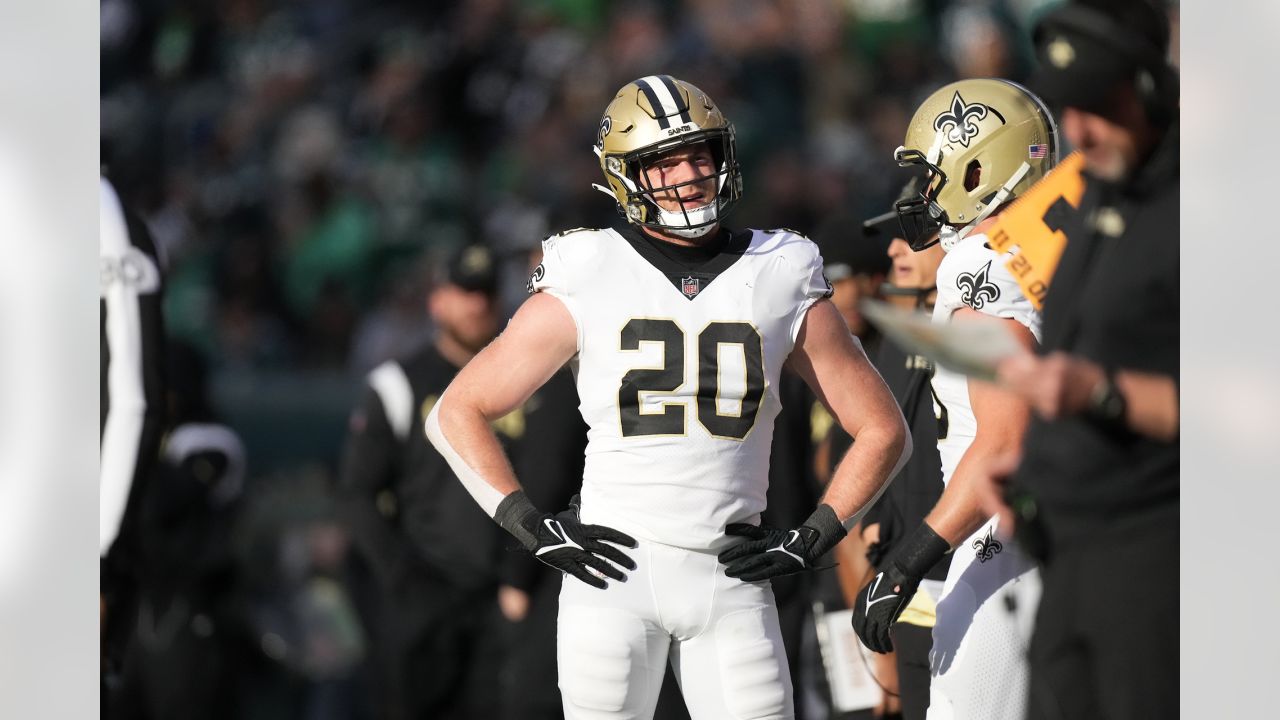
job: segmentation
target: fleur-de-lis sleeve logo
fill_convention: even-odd
[[[947,141],[968,147],[971,139],[979,133],[978,121],[986,118],[989,110],[987,106],[980,103],[967,104],[957,91],[952,100],[950,110],[942,113],[935,118],[934,127],[936,131],[944,132]]]
[[[995,555],[1002,551],[1002,544],[994,537],[992,529],[989,528],[985,536],[974,540],[972,546],[976,552],[976,559],[980,562],[985,562],[992,559]]]
[[[989,302],[996,302],[1000,296],[1000,290],[998,286],[989,280],[991,261],[989,260],[984,266],[974,273],[965,272],[958,275],[956,282],[957,288],[961,290],[961,301],[976,310],[980,310]]]
[[[540,263],[533,271],[526,285],[526,289],[527,293],[531,294],[535,292],[535,284],[543,279],[545,275],[545,269],[544,265]]]

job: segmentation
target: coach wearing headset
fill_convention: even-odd
[[[1005,361],[998,369],[1001,381],[1021,393],[1036,412],[1018,458],[1010,457],[990,468],[992,481],[991,510],[1009,500],[1023,547],[1039,556],[1043,567],[1043,593],[1030,650],[1031,678],[1030,718],[1166,718],[1178,716],[1179,630],[1179,534],[1180,462],[1178,441],[1179,227],[1178,77],[1167,61],[1170,29],[1163,7],[1150,0],[1074,0],[1044,15],[1034,33],[1040,67],[1031,87],[1060,112],[1062,134],[1085,158],[1086,189],[1079,212],[1066,219],[1067,244],[1044,303],[1042,352]]]

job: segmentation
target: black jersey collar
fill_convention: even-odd
[[[721,227],[716,232],[716,236],[706,243],[698,246],[679,245],[652,237],[631,224],[616,224],[612,229],[624,238],[639,255],[668,279],[676,290],[689,300],[693,300],[713,281],[742,257],[749,246],[752,235],[750,230],[732,230]]]

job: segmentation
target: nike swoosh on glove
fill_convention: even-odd
[[[888,653],[894,649],[889,631],[917,591],[921,578],[907,576],[892,564],[889,569],[878,573],[860,592],[856,601],[852,620],[855,631],[864,644],[870,649],[878,653]]]
[[[750,582],[761,581],[774,577],[813,569],[817,560],[848,534],[830,506],[822,503],[800,527],[793,529],[783,529],[739,523],[729,524],[726,528],[726,535],[745,537],[746,540],[720,553],[718,559],[724,565],[727,576]]]
[[[539,511],[524,496],[523,490],[506,496],[498,508],[494,518],[513,535],[540,561],[597,588],[607,588],[607,578],[625,582],[626,576],[619,567],[633,571],[636,567],[635,561],[613,545],[631,548],[637,547],[636,539],[607,526],[582,524],[579,517],[580,499],[575,495],[569,509],[553,515]]]
[[[887,653],[893,650],[890,629],[914,596],[924,575],[949,549],[949,544],[934,532],[927,524],[922,523],[912,535],[904,539],[888,560],[886,569],[877,574],[859,593],[853,607],[852,624],[857,635],[868,648],[878,653]]]

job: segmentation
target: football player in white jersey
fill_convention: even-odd
[[[1021,720],[1026,712],[1028,681],[1025,655],[1031,617],[1039,595],[1039,574],[1033,562],[1014,545],[997,539],[995,519],[982,510],[975,468],[1020,446],[1028,415],[1027,405],[1010,392],[938,367],[933,382],[936,397],[949,416],[947,435],[938,442],[946,490],[921,525],[899,544],[886,568],[863,588],[854,607],[854,626],[866,646],[881,653],[893,649],[889,629],[914,595],[924,572],[949,550],[955,550],[937,608],[930,661],[931,677],[928,719]],[[917,251],[933,243],[933,230],[941,224],[940,241],[947,253],[938,270],[934,322],[957,322],[981,316],[996,318],[1029,349],[1039,340],[1040,317],[1004,264],[1009,258],[989,249],[984,231],[994,223],[996,214],[1043,177],[1057,161],[1057,131],[1051,115],[1039,99],[1017,84],[997,79],[970,79],[947,85],[929,96],[914,115],[896,158],[903,165],[922,165],[927,173],[919,196],[897,204],[905,236]]]
[[[573,230],[545,240],[543,262],[532,274],[529,298],[497,339],[460,372],[426,420],[426,432],[482,507],[541,560],[570,574],[562,588],[558,625],[559,684],[568,718],[651,718],[667,663],[671,662],[692,718],[793,718],[792,690],[769,578],[812,568],[859,518],[910,451],[903,418],[888,390],[833,307],[816,245],[794,231],[727,230],[720,223],[742,192],[732,127],[708,96],[689,83],[659,74],[626,84],[605,110],[594,146],[608,186],[597,186],[615,201],[625,222],[606,230]],[[574,369],[582,414],[589,427],[581,501],[555,516],[535,508],[524,495],[489,427],[489,421],[510,412],[566,362]],[[778,377],[785,363],[802,376],[856,440],[815,511],[799,528],[761,528],[773,424],[779,410]]]

